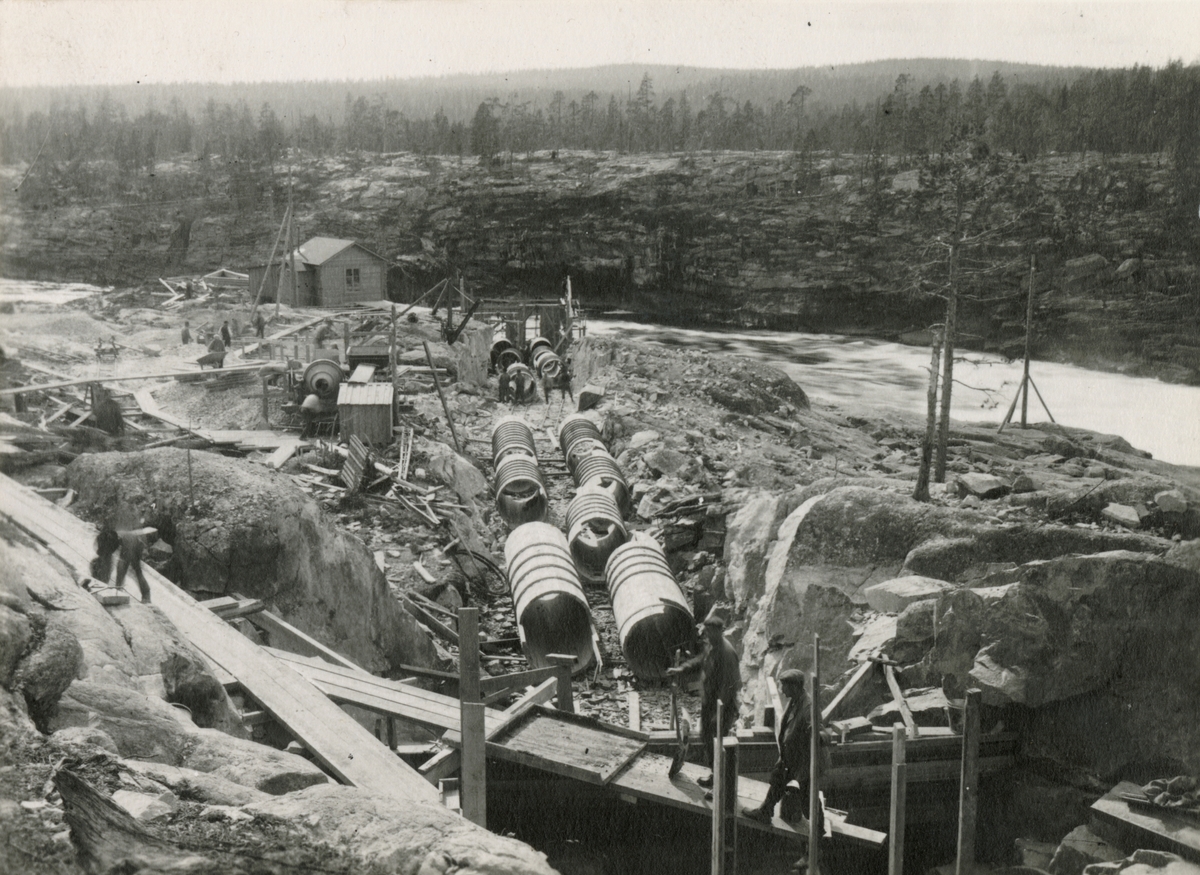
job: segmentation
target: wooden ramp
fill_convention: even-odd
[[[307,680],[248,639],[150,567],[144,567],[155,606],[211,661],[237,680],[256,701],[302,743],[330,773],[343,782],[400,802],[438,802],[438,791]],[[8,478],[0,474],[0,511],[72,567],[81,578],[88,575],[96,529]]]
[[[646,751],[649,735],[611,724],[537,705],[514,715],[488,708],[485,716],[488,759],[517,763],[544,772],[601,786],[614,794],[687,811],[711,819],[711,803],[705,800],[706,790],[695,783],[709,770],[688,763],[674,780],[667,777],[671,758]],[[336,666],[316,657],[306,657],[280,651],[268,651],[300,673],[335,701],[358,706],[382,715],[411,722],[429,729],[445,732],[444,741],[458,747],[460,702],[455,698],[372,676],[360,669]],[[832,835],[861,844],[880,847],[886,839],[886,834],[845,823],[845,817],[830,813]],[[743,777],[739,779],[739,804],[757,808],[766,796],[768,784]],[[793,837],[806,837],[806,831],[776,817],[769,826],[743,817],[741,826]]]

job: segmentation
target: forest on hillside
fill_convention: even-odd
[[[246,168],[272,165],[291,147],[319,155],[357,151],[507,157],[540,150],[583,149],[624,151],[765,150],[849,152],[912,159],[939,153],[950,144],[966,142],[1030,159],[1049,152],[1168,154],[1174,159],[1186,199],[1198,190],[1196,166],[1200,155],[1200,65],[1089,71],[993,64],[991,73],[963,78],[953,74],[979,69],[979,65],[960,61],[911,61],[789,71],[724,71],[652,68],[634,78],[634,68],[601,68],[590,71],[533,71],[505,76],[371,83],[261,83],[242,86],[164,85],[144,96],[142,109],[130,109],[119,97],[139,93],[123,89],[25,89],[0,93],[0,163],[32,163],[42,185],[64,186],[99,196],[86,165],[98,159],[111,161],[123,176],[151,173],[156,162],[183,155]],[[341,88],[340,110],[332,110],[332,89]],[[478,99],[468,113],[464,102]]]

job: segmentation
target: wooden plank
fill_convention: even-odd
[[[512,722],[518,719],[531,708],[547,701],[555,695],[556,682],[554,678],[550,678],[528,692],[502,713],[498,719],[487,724],[485,731],[489,737],[501,731]],[[458,771],[461,760],[459,750],[455,747],[449,747],[422,765],[418,771],[434,785]],[[443,737],[443,741],[452,745],[458,743],[458,735],[453,731],[448,731]]]
[[[966,692],[965,700],[962,756],[960,784],[958,833],[955,875],[970,875],[976,864],[975,843],[978,795],[978,765],[980,722],[981,690],[971,689]]]
[[[267,461],[267,466],[274,470],[277,470],[292,457],[305,442],[300,440],[296,440],[291,442],[280,445],[272,454]]]
[[[129,375],[77,378],[62,380],[41,384],[31,384],[0,389],[0,397],[24,394],[30,392],[69,387],[96,382],[105,384],[158,379],[168,379],[182,376],[193,377],[199,375],[201,371],[192,371],[184,372],[174,371],[140,375]],[[222,369],[224,373],[250,372],[258,370],[262,365],[245,365]]]
[[[875,663],[868,661],[862,663],[845,685],[822,711],[822,721],[829,721],[848,697],[863,684],[872,672]]]
[[[369,674],[358,665],[290,624],[268,609],[246,617],[250,622],[261,631],[267,634],[270,645],[274,648],[303,656],[317,657],[335,665]]]
[[[353,383],[369,383],[372,379],[377,369],[376,365],[370,364],[358,364],[346,382]]]
[[[381,745],[373,736],[296,672],[261,649],[148,566],[143,570],[150,584],[156,607],[205,655],[235,676],[257,702],[314,754],[315,758],[339,780],[400,803],[437,802],[437,792],[416,773]],[[41,499],[6,476],[0,475],[0,511],[48,546],[81,575],[87,574],[95,528]]]
[[[627,698],[629,721],[629,729],[636,731],[641,732],[641,708],[640,695],[637,691],[631,690],[627,694]]]
[[[1126,795],[1143,796],[1139,786],[1130,782],[1121,782],[1091,806],[1093,827],[1098,834],[1122,847],[1136,847],[1167,851],[1200,864],[1200,820],[1164,809],[1152,809],[1132,805],[1121,797]]]
[[[481,678],[480,683],[481,693],[487,697],[501,692],[509,694],[543,682],[548,678],[556,677],[557,670],[554,666],[502,675]]]
[[[900,688],[892,665],[884,665],[885,677],[893,698],[899,709],[901,717],[905,725],[910,738],[916,738],[920,735],[916,725],[906,700]]]
[[[824,789],[846,790],[888,786],[891,776],[890,763],[868,766],[841,766],[826,770],[823,780]],[[918,762],[908,760],[907,765],[907,784],[956,781],[961,771],[961,762],[953,760],[937,760]],[[1017,760],[1012,754],[978,759],[978,773],[990,773],[1011,767]]]
[[[588,726],[550,709],[539,708],[531,711],[520,721],[490,738],[488,745],[489,753],[500,759],[521,763],[538,769],[589,783],[605,784],[645,748],[645,739],[631,739],[606,730],[602,723]]]
[[[893,728],[893,745],[892,776],[889,817],[889,864],[888,875],[903,875],[903,861],[906,814],[906,753],[905,749],[906,731],[902,724],[895,724]]]
[[[222,619],[227,621],[256,614],[265,610],[265,603],[258,599],[241,598],[236,600],[234,606],[223,606],[210,609]]]
[[[708,774],[709,770],[697,764],[684,763],[675,780],[667,777],[672,758],[644,751],[606,785],[610,791],[689,812],[707,819],[711,819],[711,804],[704,799],[705,790],[696,784],[697,779]],[[828,820],[834,837],[872,847],[881,847],[886,840],[886,834],[846,823],[843,815],[830,813]],[[776,815],[768,825],[744,818],[738,822],[741,829],[754,829],[795,838],[808,836],[805,824],[792,825]],[[740,808],[758,808],[766,797],[768,784],[741,776],[738,782],[738,801]]]

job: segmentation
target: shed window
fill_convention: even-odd
[[[346,268],[345,273],[345,280],[347,289],[354,290],[358,290],[361,286],[360,268]]]

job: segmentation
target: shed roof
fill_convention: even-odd
[[[351,246],[356,246],[376,258],[386,261],[383,257],[352,240],[317,236],[303,243],[298,249],[299,257],[303,263],[311,265],[320,265],[331,259]]]
[[[338,405],[367,406],[386,406],[391,405],[394,397],[394,386],[390,383],[379,382],[360,384],[343,383],[339,384]]]

